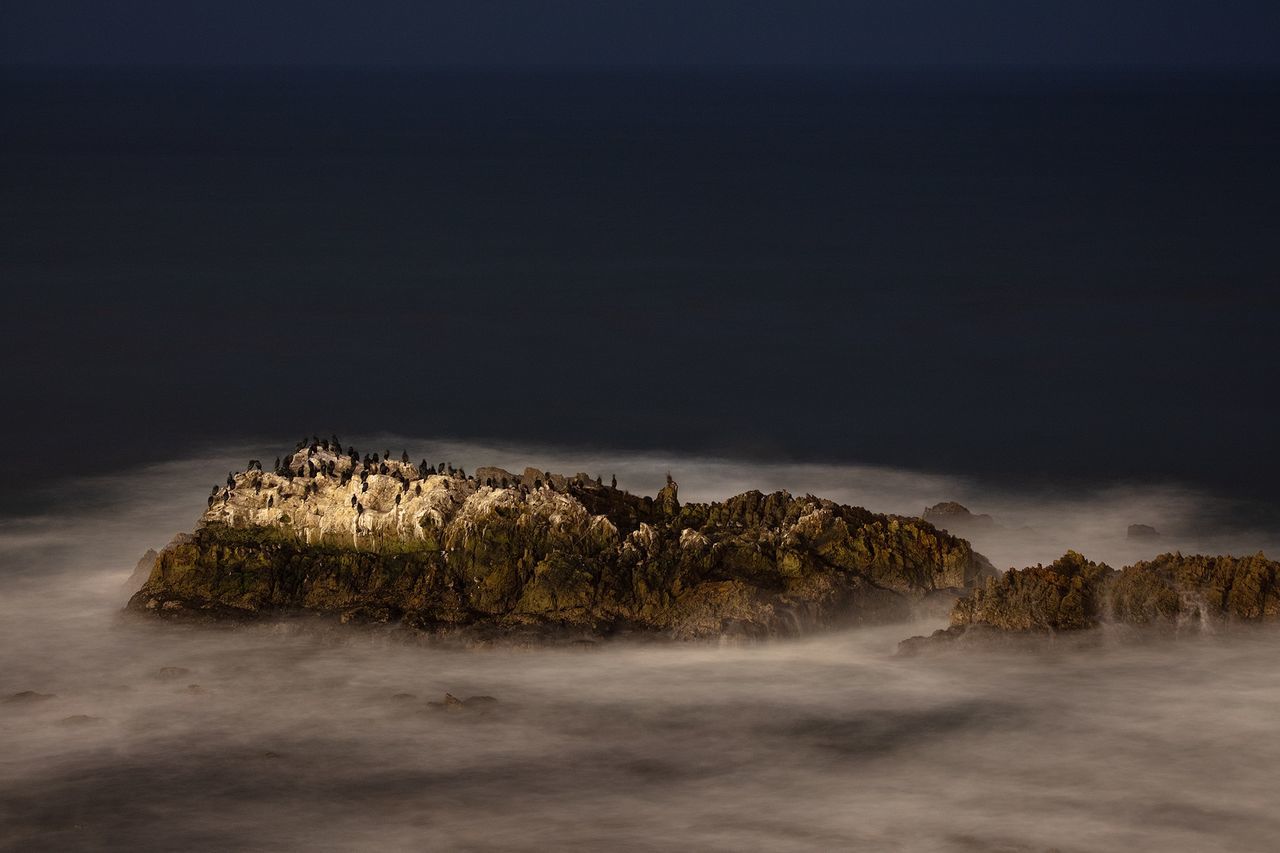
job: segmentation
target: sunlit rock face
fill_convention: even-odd
[[[145,586],[130,600],[130,609],[161,615],[250,616],[301,610],[336,614],[347,620],[397,621],[428,632],[501,635],[650,633],[679,639],[789,635],[819,628],[907,619],[916,608],[971,587],[993,573],[991,565],[965,542],[918,520],[887,516],[809,496],[748,492],[719,503],[681,505],[674,480],[653,497],[635,496],[581,474],[569,477],[529,468],[521,475],[486,467],[472,474],[402,461],[377,461],[315,443],[296,452],[272,473],[252,466],[215,491],[193,535],[173,543],[159,554]]]

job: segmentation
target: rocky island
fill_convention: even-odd
[[[718,502],[681,504],[673,479],[654,497],[633,495],[586,473],[569,476],[529,468],[519,475],[497,468],[463,469],[344,449],[338,440],[312,438],[268,471],[255,461],[214,490],[195,530],[174,540],[156,556],[146,581],[128,602],[129,610],[165,617],[248,618],[302,612],[330,614],[346,621],[395,623],[435,635],[570,637],[640,634],[682,639],[788,636],[814,629],[905,620],[920,606],[945,607],[996,572],[968,543],[917,519],[884,515],[814,497],[752,491]]]

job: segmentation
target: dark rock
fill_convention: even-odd
[[[1152,540],[1160,538],[1161,534],[1154,527],[1144,524],[1130,524],[1127,529],[1127,538],[1131,540]]]
[[[26,690],[11,695],[4,700],[4,704],[31,704],[56,698],[56,694],[45,694],[30,690]]]
[[[449,711],[461,711],[465,707],[463,701],[447,691],[442,702],[429,702],[428,704],[432,707]]]
[[[471,696],[465,699],[460,699],[451,693],[446,693],[443,700],[439,702],[429,702],[428,705],[435,709],[456,712],[466,711],[471,712],[481,711],[485,712],[493,708],[499,701],[494,697],[486,695]]]
[[[191,670],[185,667],[177,666],[166,666],[161,668],[156,672],[156,677],[163,680],[169,680],[183,677],[190,674]]]

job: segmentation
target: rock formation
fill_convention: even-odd
[[[951,617],[952,627],[929,638],[939,643],[959,639],[971,630],[1032,633],[1087,630],[1105,623],[1170,626],[1219,622],[1249,623],[1280,620],[1280,564],[1260,554],[1246,557],[1164,555],[1117,570],[1089,560],[1073,551],[1048,566],[1039,565],[990,578],[955,603]],[[922,637],[907,641],[904,651],[920,649]]]
[[[438,634],[466,630],[486,635],[564,631],[579,636],[635,631],[684,638],[785,635],[820,627],[906,618],[918,601],[970,587],[995,572],[966,542],[918,520],[881,515],[810,496],[748,492],[718,503],[680,503],[674,479],[654,497],[637,497],[582,474],[567,477],[529,468],[521,476],[496,468],[479,468],[470,478],[451,466],[417,465],[344,452],[336,441],[307,443],[272,472],[253,465],[215,490],[193,535],[177,539],[158,554],[147,581],[128,603],[131,610],[166,616],[248,617],[294,611],[330,613],[347,620],[395,622]]]
[[[1150,525],[1136,523],[1128,525],[1126,535],[1129,540],[1139,540],[1148,541],[1160,538],[1160,534],[1158,530]]]
[[[921,516],[923,520],[932,524],[937,528],[960,535],[992,528],[995,523],[993,517],[987,514],[975,514],[958,502],[945,501],[926,508]]]
[[[123,589],[131,594],[137,591],[148,579],[158,557],[158,553],[153,549],[148,549],[140,559],[123,585]]]

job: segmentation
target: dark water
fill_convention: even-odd
[[[1267,505],[1280,466],[1275,427],[1280,367],[1272,341],[1280,254],[1280,85],[1271,77],[884,75],[798,73],[485,73],[24,70],[3,71],[0,152],[0,347],[9,415],[0,429],[15,473],[101,471],[239,437],[290,443],[295,433],[376,431],[710,452],[749,458],[862,461],[1032,485],[1172,480]]]

